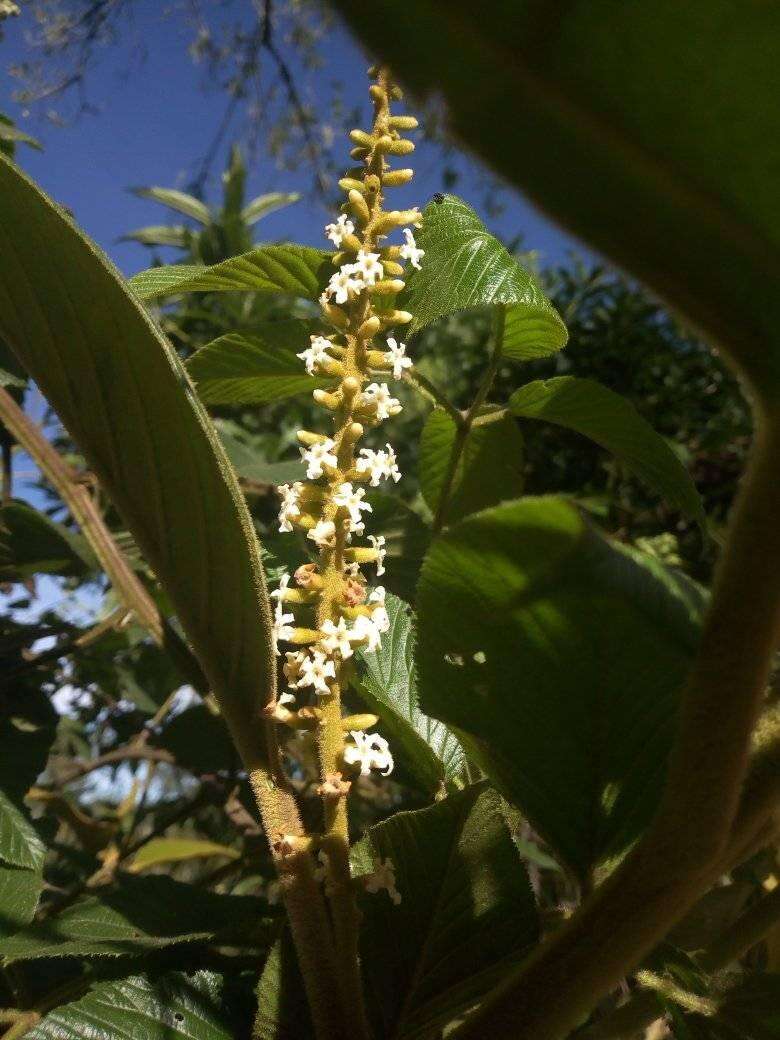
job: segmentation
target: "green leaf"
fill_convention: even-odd
[[[253,1040],[314,1040],[314,1032],[306,999],[303,995],[304,985],[289,929],[285,928],[269,954],[259,979],[256,993],[257,999],[257,1011],[252,1034]]]
[[[35,1027],[25,1033],[26,1040],[69,1040],[76,1037],[93,1037],[102,1040],[192,1040],[233,1040],[235,1033],[222,1005],[222,978],[214,973],[200,970],[189,973],[170,973],[158,978],[146,975],[137,975],[115,981],[93,983],[87,995],[78,1000],[62,1005],[49,1012]]]
[[[553,217],[595,249],[632,272],[737,360],[760,395],[777,408],[780,398],[780,216],[774,171],[780,162],[780,107],[766,103],[779,89],[780,7],[758,3],[734,5],[733,0],[663,0],[641,5],[615,0],[578,0],[552,5],[532,0],[479,6],[467,0],[419,0],[399,18],[395,0],[339,0],[337,6],[366,43],[417,93],[443,95],[455,135]]]
[[[23,931],[0,942],[0,955],[6,963],[48,957],[97,957],[142,956],[153,950],[184,943],[215,940],[264,945],[263,902],[253,897],[218,894],[159,875],[135,878],[125,877],[117,890],[79,900],[54,917],[34,924]]]
[[[37,870],[0,866],[0,939],[12,934],[29,923],[35,912],[43,885],[43,877],[41,871]]]
[[[235,434],[224,421],[217,420],[217,430],[226,453],[238,476],[248,481],[259,484],[277,485],[305,479],[305,467],[300,459],[293,459],[276,462],[268,462],[261,450],[255,448]]]
[[[41,871],[46,850],[36,832],[23,813],[7,796],[4,791],[0,790],[0,861],[12,866]]]
[[[422,494],[435,515],[449,474],[453,449],[457,442],[459,457],[450,488],[445,514],[447,522],[453,522],[473,512],[522,495],[524,486],[524,456],[522,435],[517,424],[510,415],[484,425],[473,426],[462,441],[458,438],[458,429],[452,416],[443,409],[435,408],[428,416],[420,440],[418,470]]]
[[[687,471],[668,444],[639,414],[629,401],[593,380],[566,376],[529,383],[514,392],[508,406],[519,417],[541,419],[575,430],[593,440],[611,452],[641,479],[664,496],[671,504],[695,519],[702,527],[707,523],[701,499]]]
[[[141,228],[121,236],[120,241],[135,241],[146,246],[168,246],[180,248],[185,248],[192,232],[187,227],[180,225],[176,226],[160,225]]]
[[[82,577],[98,568],[86,539],[24,502],[13,502],[0,509],[0,577],[4,580],[23,580],[36,574],[43,573]]]
[[[296,355],[307,348],[310,334],[319,326],[312,322],[290,320],[265,323],[250,332],[232,333],[220,337],[201,348],[187,360],[187,367],[202,399],[208,404],[263,404],[332,385],[333,380],[317,378],[306,373],[303,363]]]
[[[675,729],[680,689],[697,646],[703,603],[693,587],[655,560],[611,542],[589,527],[571,504],[553,497],[524,499],[487,510],[451,527],[433,546],[423,566],[419,587],[417,660],[422,709],[454,727],[465,748],[556,853],[579,877],[601,876],[619,860],[645,827],[658,801],[668,753]]]
[[[288,193],[272,192],[255,197],[241,210],[241,217],[246,226],[252,226],[262,218],[280,209],[299,201],[301,197],[299,193]]]
[[[136,853],[127,869],[131,873],[138,873],[160,864],[187,861],[192,859],[218,857],[234,860],[240,858],[240,852],[234,848],[202,839],[180,838],[157,838],[149,841]]]
[[[132,193],[141,198],[146,198],[159,202],[168,208],[194,219],[202,224],[209,224],[211,220],[211,214],[208,206],[198,199],[191,195],[177,190],[159,187],[139,187],[131,189]]]
[[[378,1040],[426,1040],[440,1037],[443,1026],[467,1012],[493,987],[507,970],[521,960],[538,939],[538,922],[533,894],[502,817],[497,793],[480,783],[423,810],[400,813],[371,829],[358,851],[366,858],[392,860],[401,903],[394,906],[386,892],[366,896],[362,903],[361,958]]]
[[[472,209],[458,197],[447,195],[429,204],[424,210],[422,227],[416,237],[425,254],[420,270],[410,274],[401,305],[415,316],[408,333],[413,334],[437,319],[457,311],[494,304],[507,306],[502,352],[508,358],[524,361],[554,353],[565,347],[567,336],[565,325],[532,275],[521,267],[498,240],[490,234]]]
[[[333,270],[328,252],[308,247],[295,245],[259,246],[246,253],[211,266],[185,265],[173,265],[156,267],[138,273],[129,280],[128,285],[140,299],[145,300],[187,292],[242,291],[284,294],[316,300],[324,289]]]
[[[163,585],[239,743],[256,742],[251,754],[264,755],[256,720],[259,697],[266,696],[274,683],[269,609],[255,533],[242,494],[214,430],[178,358],[116,272],[65,216],[13,165],[0,158],[0,332],[30,372],[89,461]]]
[[[444,724],[425,715],[418,706],[416,671],[413,658],[414,635],[413,620],[409,606],[396,596],[388,595],[385,600],[391,628],[383,635],[381,648],[373,654],[358,650],[357,657],[363,666],[358,682],[358,691],[370,710],[380,717],[382,732],[388,737],[395,753],[404,757],[410,770],[424,789],[431,793],[436,792],[444,782],[460,775],[463,765],[463,753],[457,739]]]

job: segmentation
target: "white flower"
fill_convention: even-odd
[[[353,224],[346,215],[342,214],[335,223],[331,223],[325,227],[325,233],[327,238],[338,248],[346,237],[354,234],[355,229]]]
[[[367,252],[361,249],[357,255],[356,263],[352,267],[355,274],[359,275],[363,282],[367,286],[374,285],[378,279],[382,278],[383,274],[383,267],[378,253]]]
[[[397,464],[397,457],[391,445],[387,442],[385,457],[385,476],[397,483],[401,478],[401,473]]]
[[[289,573],[284,573],[280,579],[279,588],[270,593],[270,597],[280,601],[285,598],[285,594],[290,582],[290,577]]]
[[[277,697],[277,705],[283,706],[295,703],[295,696],[288,691],[286,691]]]
[[[378,585],[370,594],[367,601],[369,605],[376,604],[370,608],[372,609],[371,620],[379,632],[383,633],[389,630],[390,626],[389,616],[385,606],[386,592],[384,587]]]
[[[408,229],[404,229],[404,233],[405,243],[399,248],[399,254],[401,258],[408,260],[415,269],[419,270],[421,266],[420,261],[425,256],[425,251],[417,247],[412,231]]]
[[[299,480],[291,485],[284,484],[276,487],[282,498],[282,502],[279,515],[279,531],[283,533],[293,531],[291,520],[300,516],[299,499],[303,486]]]
[[[406,345],[402,343],[398,343],[394,337],[388,337],[387,342],[388,349],[384,354],[384,360],[391,365],[394,378],[398,379],[402,378],[403,370],[412,367],[412,360],[406,356]]]
[[[283,604],[280,599],[276,605],[273,624],[272,625],[272,635],[276,644],[281,640],[289,640],[292,636],[294,628],[289,623],[294,622],[295,618],[293,614],[285,614]],[[276,652],[279,656],[278,646]]]
[[[338,460],[334,450],[336,446],[332,439],[327,438],[323,441],[312,445],[308,448],[301,448],[301,458],[307,465],[307,478],[313,480],[323,476],[323,467],[328,467],[334,469],[338,468]]]
[[[344,574],[352,578],[357,578],[360,574],[359,565],[356,561],[351,563],[344,563]]]
[[[376,407],[376,417],[380,420],[387,419],[399,413],[402,409],[399,401],[391,396],[387,383],[372,383],[367,386],[363,392],[363,398],[366,403],[374,403]]]
[[[387,444],[387,451],[380,450],[376,451],[365,448],[360,449],[360,457],[356,463],[357,472],[369,474],[371,486],[377,487],[382,478],[391,478],[396,482],[401,479],[401,474],[398,468],[395,453],[391,446]]]
[[[310,347],[300,353],[295,355],[305,362],[306,371],[311,375],[315,374],[316,365],[332,360],[327,352],[331,344],[325,337],[313,334],[310,338],[311,343]]]
[[[380,647],[381,643],[380,632],[377,626],[374,622],[373,616],[370,618],[364,615],[359,615],[356,619],[350,634],[350,637],[353,641],[362,643],[365,641],[365,649],[369,652],[373,653]]]
[[[307,534],[307,538],[311,540],[320,548],[332,548],[335,544],[335,524],[331,521],[326,521],[321,519],[317,523]]]
[[[300,676],[302,665],[307,656],[306,651],[297,651],[293,652],[286,652],[285,655],[286,660],[283,666],[283,672],[289,683],[294,686]]]
[[[356,265],[345,265],[331,277],[326,292],[333,296],[337,304],[344,304],[360,293],[366,284],[356,271]]]
[[[377,551],[376,571],[378,577],[385,573],[384,560],[386,553],[385,545],[386,539],[383,535],[376,536],[370,535],[369,540],[372,544],[373,548]]]
[[[335,679],[335,666],[333,661],[320,651],[314,650],[310,656],[306,656],[301,667],[301,676],[295,686],[300,687],[313,686],[317,694],[327,695],[331,692],[327,682],[328,679]]]
[[[375,863],[374,871],[363,879],[366,891],[373,894],[386,890],[394,905],[400,904],[402,898],[396,887],[396,878],[394,866],[390,858],[378,859]]]
[[[395,765],[386,740],[378,734],[367,734],[362,731],[349,731],[352,742],[345,745],[344,752],[344,760],[347,764],[360,766],[361,775],[365,776],[369,775],[372,768],[378,770],[385,776],[389,775]]]
[[[372,512],[372,506],[367,502],[363,501],[366,491],[362,488],[354,489],[351,482],[344,482],[339,485],[333,497],[333,503],[348,510],[351,522],[351,530],[355,533],[363,533],[357,529],[363,526],[361,516],[361,511]]]
[[[320,631],[324,634],[324,638],[320,641],[323,648],[331,654],[339,652],[343,661],[352,656],[353,652],[350,639],[351,634],[346,625],[344,618],[340,618],[337,625],[330,618],[324,622]]]

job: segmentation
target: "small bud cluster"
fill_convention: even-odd
[[[324,321],[334,330],[329,334],[311,336],[309,345],[298,354],[309,374],[334,380],[333,390],[314,390],[314,400],[332,414],[331,432],[298,431],[306,479],[277,488],[280,496],[279,531],[302,530],[318,553],[318,562],[301,564],[292,577],[285,574],[276,593],[275,640],[293,645],[284,651],[283,671],[289,688],[272,709],[272,718],[304,728],[298,712],[291,709],[292,698],[306,691],[317,706],[318,752],[321,775],[318,790],[325,808],[326,828],[337,829],[339,811],[346,830],[344,801],[353,779],[375,772],[386,777],[393,768],[393,758],[385,738],[355,727],[343,732],[339,694],[356,648],[375,652],[389,626],[383,586],[370,587],[362,568],[373,567],[377,576],[384,574],[385,537],[365,532],[372,510],[365,491],[401,479],[394,448],[382,438],[377,448],[359,446],[365,434],[402,411],[386,380],[403,378],[412,365],[403,342],[388,332],[411,321],[411,314],[394,308],[392,298],[404,288],[404,262],[419,269],[424,256],[411,230],[422,222],[419,210],[383,210],[383,189],[409,182],[412,170],[390,170],[388,156],[408,155],[415,146],[401,134],[417,126],[414,117],[391,115],[390,103],[402,95],[384,71],[372,72],[373,130],[352,130],[352,158],[359,163],[340,183],[347,197],[342,214],[324,230],[335,247],[334,272],[320,300]],[[389,864],[382,868],[376,882],[396,897]],[[298,607],[308,611],[309,627],[295,618]],[[400,230],[402,244],[387,244],[388,235]]]

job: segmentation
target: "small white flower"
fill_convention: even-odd
[[[313,480],[323,476],[323,468],[328,467],[335,470],[338,466],[338,461],[335,451],[336,444],[332,439],[328,438],[323,441],[301,449],[301,457],[307,466],[307,478]]]
[[[307,372],[312,376],[315,372],[317,365],[332,360],[327,351],[331,344],[325,337],[313,334],[310,338],[311,343],[310,347],[300,353],[296,354],[297,357],[304,361]]]
[[[277,697],[277,705],[283,706],[295,703],[295,696],[287,690]]]
[[[360,449],[360,457],[356,462],[356,469],[360,473],[369,475],[370,486],[377,487],[382,478],[392,479],[396,482],[401,479],[401,473],[397,466],[396,455],[391,446],[387,444],[387,451],[380,450],[376,451],[365,448]]]
[[[357,529],[362,526],[361,511],[372,512],[372,508],[370,504],[364,501],[365,492],[363,488],[353,488],[352,482],[344,482],[339,485],[333,497],[333,503],[348,510],[351,522],[350,528],[353,533],[363,533]]]
[[[337,304],[343,305],[361,292],[365,285],[363,279],[357,274],[355,265],[345,265],[332,276],[328,284],[327,293],[332,296]]]
[[[283,672],[289,683],[294,686],[300,676],[302,665],[307,656],[306,651],[297,651],[293,652],[286,652],[285,655],[286,660],[283,666]]]
[[[276,487],[282,498],[282,502],[279,514],[279,529],[281,533],[293,531],[291,520],[300,516],[299,499],[303,486],[299,480],[291,485],[284,484]]]
[[[365,643],[365,648],[368,652],[372,653],[379,649],[381,642],[380,631],[374,621],[373,613],[371,618],[364,615],[359,615],[356,620],[350,633],[350,638],[355,642]],[[382,611],[385,608],[377,608]]]
[[[394,337],[387,337],[387,344],[388,349],[384,354],[384,361],[391,365],[394,378],[398,379],[402,378],[404,369],[412,367],[412,360],[406,356],[406,345],[402,343],[398,343]]]
[[[320,519],[313,528],[308,531],[307,538],[311,540],[320,548],[332,548],[335,544],[335,524],[331,521],[327,521]]]
[[[378,586],[368,595],[368,603],[375,603],[381,606],[384,606],[386,601],[386,589],[382,586]]]
[[[295,686],[300,687],[313,686],[316,694],[327,695],[331,692],[327,680],[335,678],[335,666],[333,661],[320,651],[314,649],[310,656],[306,656],[301,667],[301,676]]]
[[[291,639],[294,630],[290,623],[295,621],[294,614],[285,614],[283,604],[280,599],[276,605],[273,624],[272,625],[272,633],[275,643]],[[275,652],[279,655],[278,646]]]
[[[320,630],[324,635],[320,642],[323,648],[330,654],[339,653],[344,661],[353,655],[353,651],[350,639],[351,634],[343,617],[336,623],[329,619],[324,622]]]
[[[415,269],[419,270],[421,267],[420,261],[425,256],[425,251],[417,247],[412,231],[408,229],[404,229],[404,233],[405,243],[399,248],[399,254],[401,258],[408,260]]]
[[[367,601],[369,605],[373,604],[372,608],[371,620],[379,632],[383,633],[389,630],[390,626],[389,616],[385,607],[386,591],[384,587],[378,585],[370,594]]]
[[[378,859],[375,863],[374,871],[363,879],[366,891],[373,895],[385,889],[394,905],[400,905],[402,898],[396,887],[396,878],[394,865],[390,859]]]
[[[377,577],[385,573],[384,561],[386,554],[385,544],[386,540],[382,535],[376,536],[370,535],[369,540],[372,544],[373,548],[377,551],[376,569]]]
[[[402,409],[399,401],[391,396],[387,383],[371,383],[363,390],[363,398],[366,403],[374,403],[376,407],[376,417],[380,420],[387,419],[399,413]]]
[[[365,776],[369,775],[372,768],[378,770],[385,776],[389,775],[395,765],[387,741],[378,734],[367,734],[362,731],[350,731],[350,737],[353,743],[346,743],[344,750],[344,760],[347,764],[360,766],[361,775]]]
[[[383,267],[378,253],[367,252],[361,249],[357,255],[356,263],[352,265],[354,273],[358,275],[366,286],[374,285],[378,279],[381,279],[383,275]]]
[[[325,227],[325,233],[327,238],[338,248],[346,237],[353,234],[355,230],[354,225],[345,214],[341,214],[335,223],[331,223]]]
[[[360,574],[359,565],[356,561],[351,563],[344,563],[344,574],[352,578],[357,578]]]

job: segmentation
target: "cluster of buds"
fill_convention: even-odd
[[[383,436],[374,448],[359,445],[365,436],[402,410],[387,381],[402,379],[412,365],[399,335],[390,333],[410,322],[413,315],[395,308],[393,299],[404,287],[405,262],[418,269],[425,253],[416,244],[413,229],[422,222],[419,210],[384,210],[384,189],[409,183],[412,169],[390,169],[389,157],[408,155],[415,146],[402,135],[418,125],[412,116],[390,114],[391,102],[403,96],[384,70],[371,70],[374,117],[372,131],[353,130],[351,156],[357,165],[339,182],[347,197],[340,216],[324,230],[335,247],[334,272],[320,300],[324,322],[333,332],[311,336],[309,345],[298,354],[308,374],[333,381],[332,390],[315,389],[314,400],[332,415],[329,432],[298,431],[306,479],[277,488],[281,499],[279,531],[303,531],[317,554],[317,563],[303,563],[292,576],[285,574],[276,593],[274,635],[278,645],[285,642],[283,669],[288,688],[272,710],[277,721],[300,722],[300,716],[316,717],[320,781],[318,789],[325,805],[326,827],[338,829],[334,804],[343,803],[353,778],[373,772],[387,776],[394,766],[387,741],[377,733],[342,725],[340,692],[356,648],[377,651],[389,626],[383,586],[371,586],[362,569],[371,567],[379,577],[384,573],[385,538],[365,531],[372,511],[366,490],[401,479],[395,451]],[[291,708],[303,690],[309,698],[308,707]],[[386,241],[396,231],[401,242]]]

